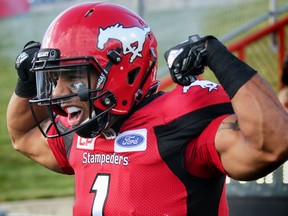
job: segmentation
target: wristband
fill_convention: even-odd
[[[207,57],[207,65],[214,73],[220,83],[223,87],[231,100],[242,85],[243,85],[253,77],[257,72],[252,68],[232,54],[226,47],[213,36],[208,36]]]

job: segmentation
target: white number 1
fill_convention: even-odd
[[[105,203],[108,193],[109,184],[110,178],[110,174],[97,174],[93,185],[90,191],[91,192],[95,193],[95,195],[92,210],[92,215],[95,216],[103,216],[103,212]]]

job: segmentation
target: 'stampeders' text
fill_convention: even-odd
[[[111,154],[92,154],[88,152],[84,152],[83,155],[83,164],[100,164],[101,166],[104,164],[109,164],[122,165],[127,166],[129,162],[129,157],[121,156],[115,154],[117,153]]]

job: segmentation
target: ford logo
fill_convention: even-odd
[[[119,146],[124,147],[133,147],[138,146],[142,144],[144,140],[144,137],[142,135],[136,134],[128,134],[130,135],[125,135],[122,137],[118,138],[117,142],[115,143]]]

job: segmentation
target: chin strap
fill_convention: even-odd
[[[102,132],[102,133],[106,140],[107,139],[115,139],[117,135],[117,134],[113,128],[109,128],[105,130]]]
[[[142,80],[136,93],[135,94],[135,101],[137,105],[141,100],[142,100],[144,96],[150,95],[156,92],[157,89],[160,83],[159,81],[156,85],[155,85],[150,88],[146,95],[144,95],[143,91],[143,87],[156,64],[157,62],[157,57],[153,48],[150,48],[151,53],[153,58],[152,61],[152,62],[149,68],[146,72]],[[152,92],[153,91],[155,92]]]

